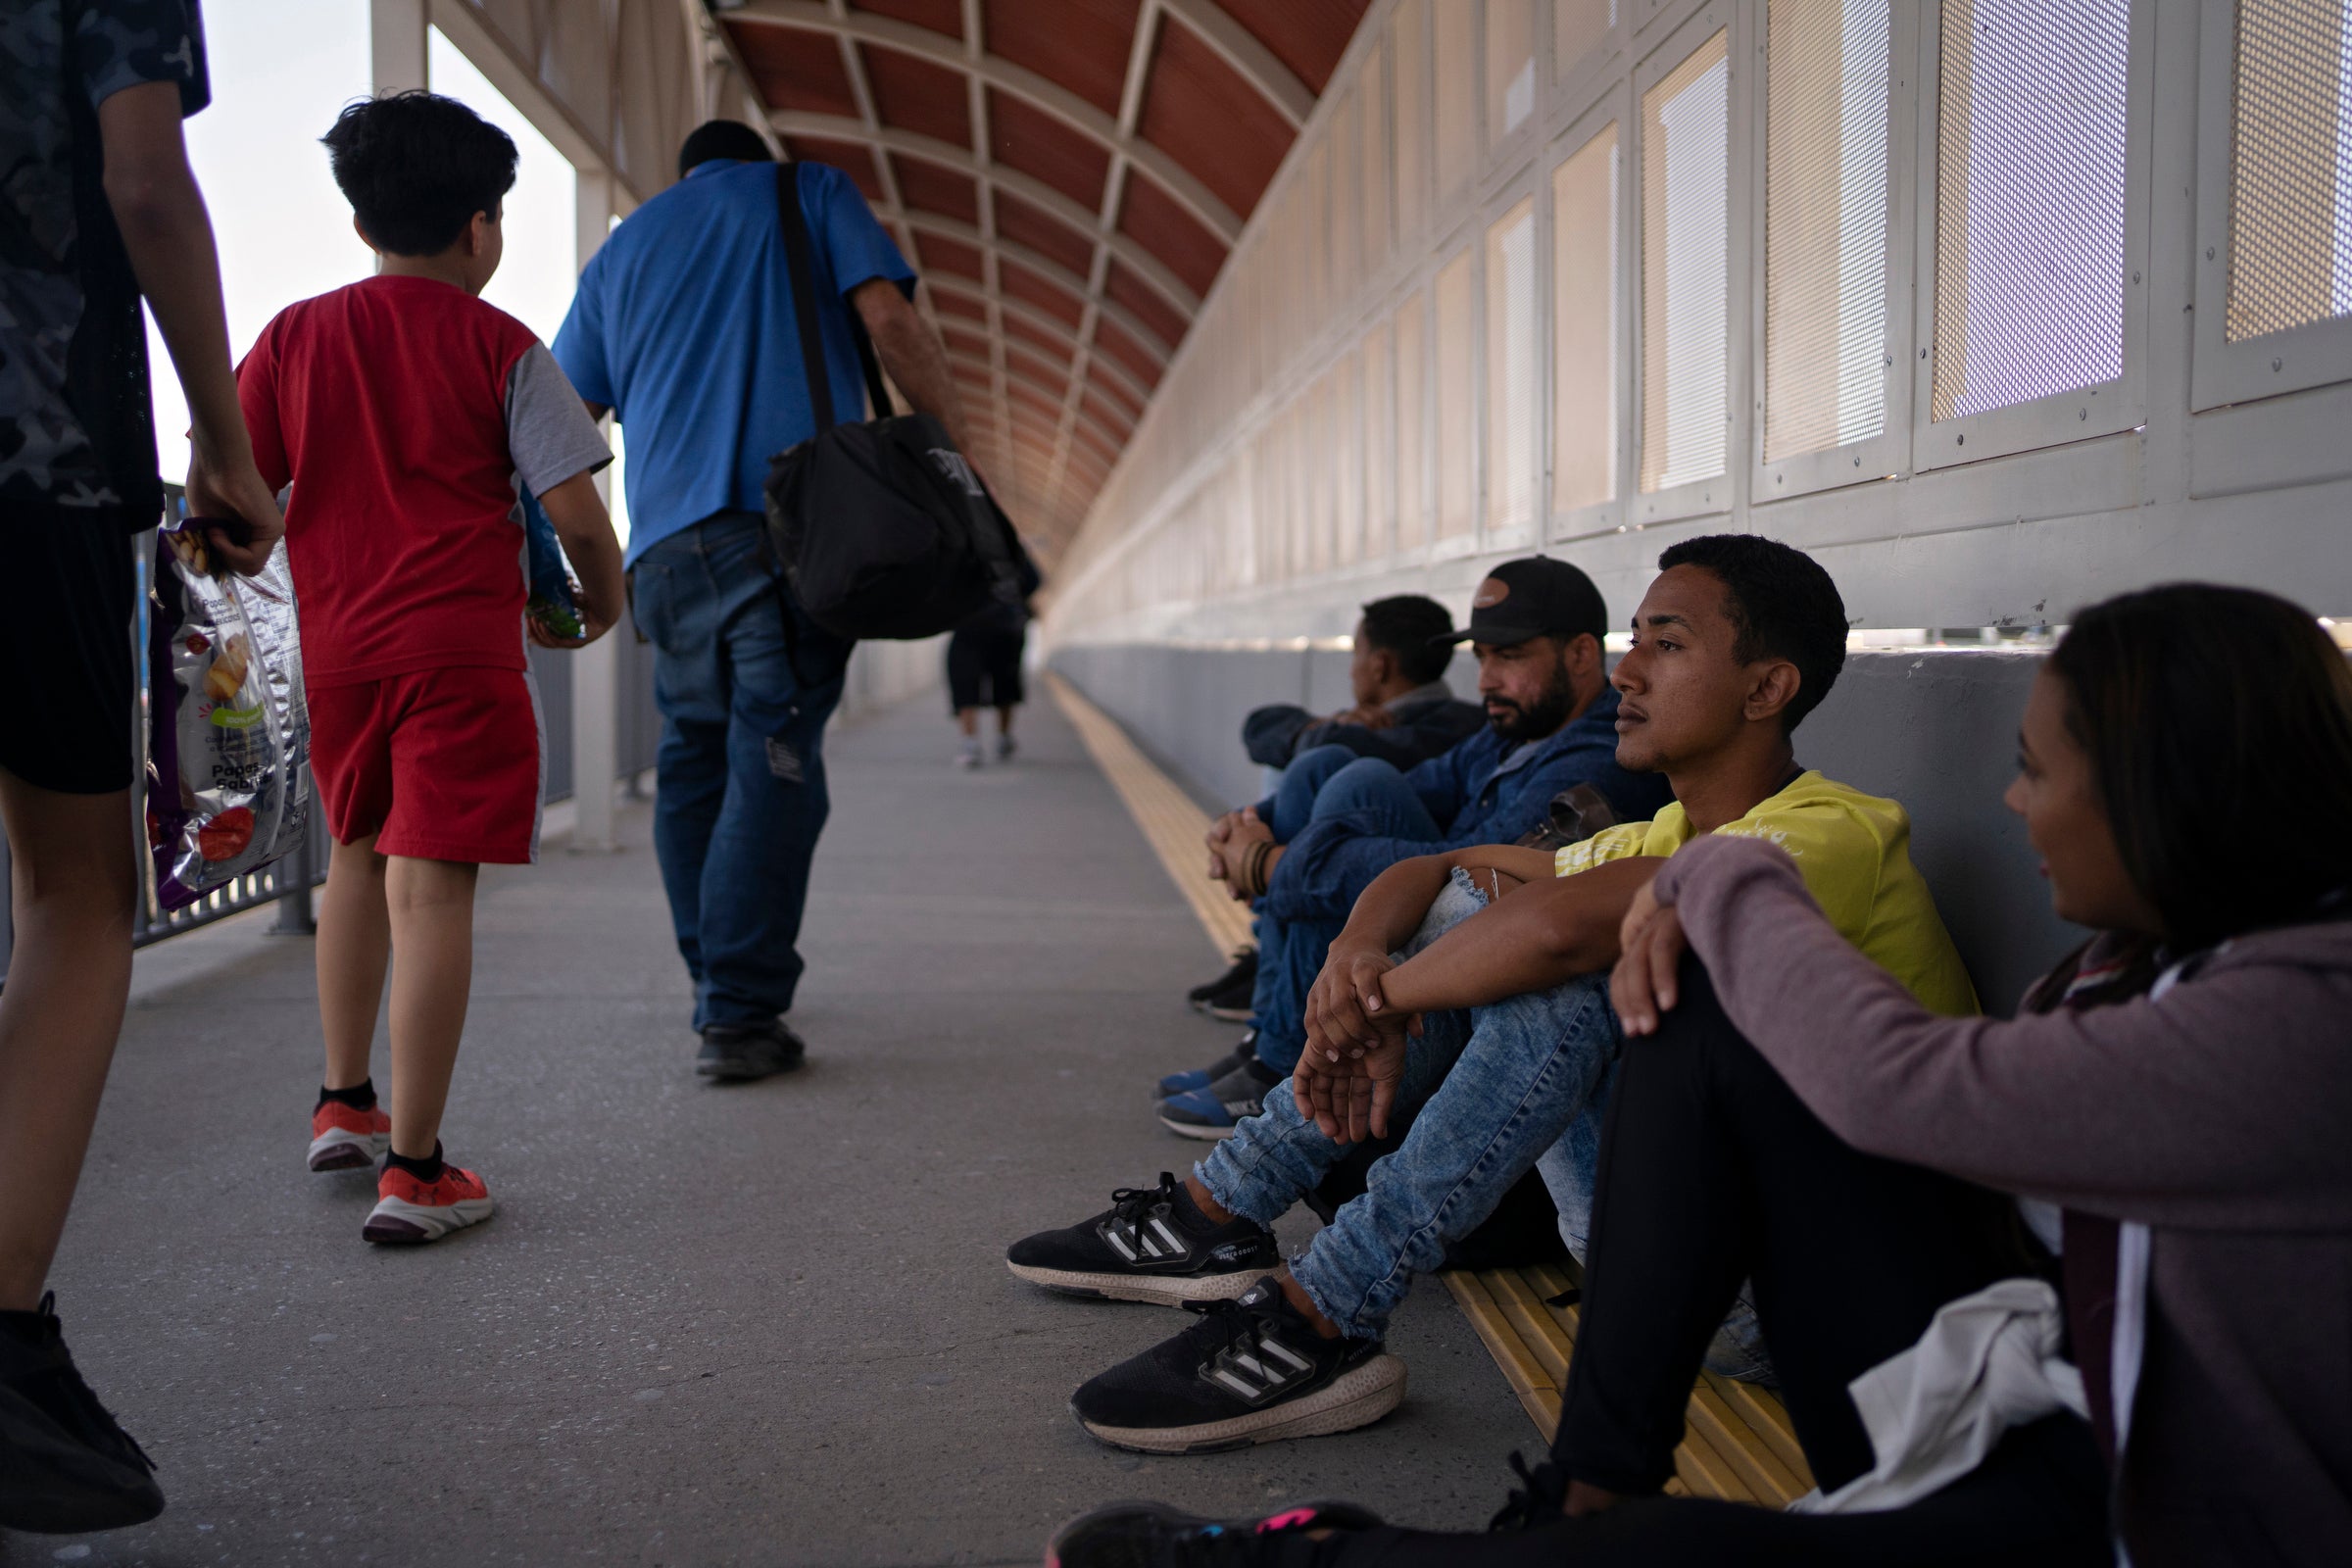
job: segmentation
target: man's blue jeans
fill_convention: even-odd
[[[1441,1264],[1446,1243],[1464,1236],[1489,1216],[1506,1192],[1576,1124],[1585,1124],[1587,1146],[1596,1150],[1607,1082],[1622,1043],[1603,973],[1474,1010],[1428,1016],[1423,1037],[1411,1043],[1397,1105],[1420,1110],[1400,1147],[1372,1165],[1366,1193],[1347,1203],[1289,1267],[1319,1308],[1349,1336],[1378,1338],[1415,1276]],[[1348,1148],[1325,1137],[1296,1103],[1286,1083],[1267,1093],[1262,1115],[1248,1119],[1194,1171],[1220,1204],[1235,1213],[1269,1224],[1316,1186]],[[1484,906],[1485,897],[1458,871],[1406,952],[1414,953]]]
[[[1442,841],[1446,836],[1398,769],[1385,760],[1362,758],[1343,747],[1327,745],[1299,755],[1285,771],[1274,798],[1273,837],[1277,844],[1289,844],[1313,821],[1346,815],[1369,834],[1427,842]],[[1281,920],[1261,913],[1253,923],[1260,959],[1251,1001],[1258,1061],[1285,1074],[1295,1065],[1304,1045],[1303,1012],[1305,999],[1348,913],[1344,908],[1321,920]]]
[[[656,701],[665,722],[659,752],[655,840],[680,952],[696,984],[695,1026],[760,1026],[790,1008],[805,963],[796,949],[813,852],[830,808],[820,745],[823,729],[841,695],[846,644],[810,623],[798,610],[799,673],[785,648],[783,606],[758,514],[722,513],[652,545],[632,567],[634,614],[655,648]]]

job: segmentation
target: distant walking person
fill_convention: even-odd
[[[1000,761],[1009,760],[1017,749],[1012,732],[1014,711],[1024,699],[1022,667],[1029,612],[1025,604],[994,603],[955,629],[950,639],[946,660],[952,709],[962,738],[956,762],[967,770],[981,766],[980,713],[984,707],[995,707],[998,716],[996,755]]]
[[[594,415],[610,410],[625,427],[631,579],[637,622],[656,647],[656,700],[665,721],[659,754],[656,842],[680,952],[697,987],[693,1023],[704,1039],[696,1070],[718,1082],[746,1082],[799,1066],[805,1045],[783,1021],[806,964],[797,950],[811,858],[829,808],[820,737],[840,695],[848,645],[811,622],[782,584],[764,539],[761,489],[769,459],[814,433],[780,218],[778,177],[799,201],[825,286],[813,306],[835,409],[858,410],[864,396],[850,311],[863,323],[891,379],[916,411],[936,416],[965,452],[971,451],[941,343],[909,304],[915,277],[844,172],[818,165],[778,166],[750,126],[716,120],[694,130],[680,151],[680,181],[638,208],[608,239],[585,270],[553,352]]]
[[[193,429],[188,497],[192,514],[242,518],[252,532],[242,546],[214,535],[214,547],[239,570],[259,569],[283,532],[278,510],[256,468],[232,375],[214,234],[185,154],[180,122],[210,100],[203,37],[194,0],[32,0],[0,10],[0,540],[12,592],[0,628],[0,659],[20,673],[0,736],[0,809],[13,865],[13,941],[0,1006],[0,1530],[83,1532],[152,1519],[165,1505],[149,1460],[79,1378],[44,1288],[84,1158],[127,999],[137,883],[131,800],[138,681],[133,655],[136,552],[163,515],[140,299],[153,311],[185,393]]]

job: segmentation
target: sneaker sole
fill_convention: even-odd
[[[717,1084],[736,1084],[753,1082],[800,1070],[806,1058],[796,1058],[773,1066],[756,1066],[745,1064],[697,1062],[696,1070],[698,1076]]]
[[[127,1457],[101,1452],[61,1427],[44,1411],[9,1389],[0,1389],[0,1446],[9,1459],[0,1469],[0,1530],[44,1534],[78,1534],[144,1524],[162,1512],[166,1501],[150,1472]]]
[[[1211,1017],[1222,1021],[1249,1024],[1254,1016],[1252,1008],[1247,1005],[1233,1006],[1205,1005],[1202,1009]]]
[[[1141,1276],[1100,1272],[1062,1271],[1007,1262],[1008,1269],[1016,1277],[1047,1290],[1065,1296],[1174,1306],[1190,1302],[1237,1298],[1261,1279],[1279,1270],[1279,1265],[1212,1275],[1191,1276]]]
[[[493,1199],[467,1200],[449,1205],[423,1206],[396,1199],[381,1199],[363,1226],[363,1240],[373,1244],[395,1246],[422,1245],[488,1219],[494,1211]]]
[[[1247,1415],[1185,1427],[1133,1429],[1100,1425],[1078,1418],[1085,1432],[1107,1446],[1133,1451],[1168,1455],[1208,1453],[1278,1441],[1335,1434],[1369,1425],[1391,1413],[1404,1398],[1406,1376],[1402,1359],[1384,1352],[1312,1394]]]
[[[1232,1125],[1220,1127],[1177,1121],[1163,1115],[1157,1118],[1164,1127],[1178,1135],[1199,1140],[1214,1141],[1229,1138],[1236,1132],[1238,1126]]]
[[[336,1128],[311,1141],[308,1155],[309,1169],[315,1173],[374,1167],[388,1149],[390,1137],[365,1137]]]

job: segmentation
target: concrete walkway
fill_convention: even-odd
[[[419,1251],[371,1250],[357,1238],[372,1190],[365,1175],[309,1176],[301,1162],[318,1068],[309,943],[261,934],[268,915],[180,939],[142,957],[140,987],[55,1284],[70,1339],[98,1391],[156,1457],[172,1506],[153,1526],[81,1541],[0,1536],[0,1564],[887,1564],[1032,1562],[1055,1521],[1108,1497],[1143,1494],[1208,1511],[1255,1511],[1317,1495],[1350,1495],[1431,1527],[1478,1525],[1503,1499],[1506,1454],[1532,1437],[1500,1375],[1434,1281],[1406,1304],[1391,1341],[1412,1371],[1404,1408],[1371,1431],[1195,1459],[1145,1459],[1098,1447],[1065,1413],[1076,1383],[1188,1321],[1154,1307],[1062,1300],[1018,1285],[1001,1264],[1009,1238],[1080,1217],[1199,1152],[1148,1117],[1150,1079],[1219,1054],[1233,1031],[1186,1011],[1180,993],[1218,965],[1202,932],[1051,703],[1025,710],[1024,754],[1010,768],[952,772],[949,726],[929,699],[835,731],[828,745],[834,800],[804,944],[811,968],[794,1020],[813,1049],[804,1074],[733,1091],[701,1086],[642,807],[623,815],[624,850],[486,876],[472,1011],[445,1141],[493,1184],[501,1212],[482,1229]],[[1296,1248],[1315,1223],[1303,1214],[1283,1232]]]

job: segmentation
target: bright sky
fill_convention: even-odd
[[[240,356],[283,306],[369,275],[373,257],[352,231],[350,208],[333,182],[320,137],[346,102],[370,92],[367,0],[240,0],[205,8],[213,104],[186,124],[191,158],[210,209],[221,259],[232,354]],[[466,103],[514,137],[519,152],[517,181],[504,208],[505,250],[502,266],[483,296],[552,341],[569,305],[574,275],[575,211],[572,168],[437,30],[431,34],[428,67],[431,89]],[[150,328],[161,471],[175,481],[187,468],[186,411],[164,346]],[[613,484],[617,527],[619,483]]]

